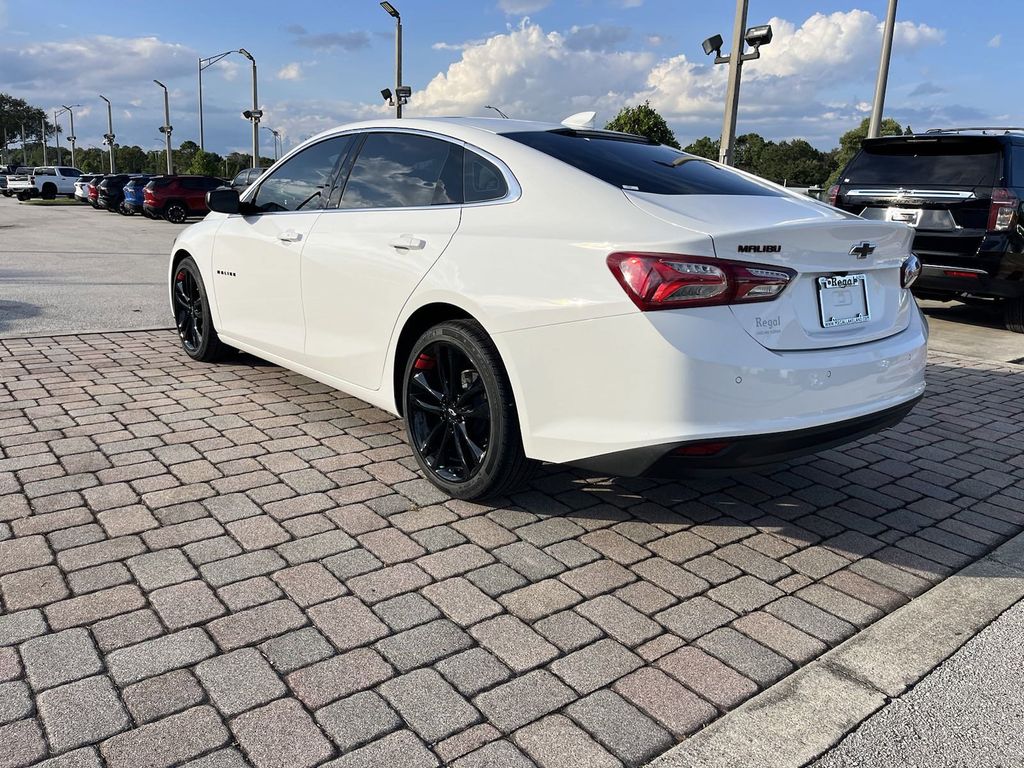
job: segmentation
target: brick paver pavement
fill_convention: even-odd
[[[612,481],[557,467],[548,469],[523,493],[482,505],[449,500],[418,476],[397,419],[322,385],[246,356],[220,366],[188,362],[169,331],[0,341],[0,768],[16,768],[61,754],[61,765],[153,766],[585,766],[640,765],[1024,528],[1024,368],[932,355],[927,398],[903,425],[859,443],[767,471],[693,482]]]

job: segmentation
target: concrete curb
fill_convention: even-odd
[[[22,333],[11,336],[0,334],[0,341],[15,341],[23,339],[27,340],[41,338],[60,338],[86,336],[101,336],[121,334],[163,331],[175,331],[175,326],[149,326],[151,327],[125,328],[98,330],[66,331],[56,332]]]
[[[1024,597],[1024,532],[869,627],[728,714],[650,763],[647,768],[799,768],[824,753],[890,700],[905,692],[1010,607]]]

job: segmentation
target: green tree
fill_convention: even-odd
[[[187,173],[200,175],[217,176],[221,175],[224,169],[224,163],[223,158],[216,154],[199,150],[194,155],[190,165],[188,166]]]
[[[833,169],[825,185],[826,188],[838,182],[840,173],[859,150],[862,142],[867,136],[869,127],[869,119],[865,118],[858,127],[844,133],[840,139],[840,145],[835,155]],[[903,128],[898,122],[891,118],[884,118],[881,124],[881,136],[894,136],[903,134]]]
[[[717,161],[720,154],[720,139],[715,139],[705,136],[697,140],[684,148],[685,152],[701,157]]]
[[[115,145],[115,158],[116,166],[119,172],[130,173],[136,173],[143,172],[146,167],[148,158],[146,152],[140,147],[136,145],[131,146]]]
[[[679,149],[679,145],[674,134],[663,117],[650,105],[648,100],[643,103],[634,107],[623,107],[614,119],[606,124],[605,129],[640,135],[657,142]]]
[[[23,134],[28,145],[28,140],[34,140],[38,143],[39,163],[42,159],[41,136],[55,136],[55,130],[52,123],[50,123],[44,110],[29,104],[24,100],[0,91],[0,146],[4,146],[3,157],[0,162],[18,164],[23,162],[20,144]],[[29,163],[35,163],[29,145]],[[15,144],[19,144],[17,148],[11,147]]]

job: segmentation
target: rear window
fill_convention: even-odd
[[[1002,150],[999,142],[971,140],[933,140],[935,141],[886,142],[865,146],[845,170],[842,180],[844,184],[873,184],[909,186],[952,187],[993,187],[999,184],[1002,173]]]
[[[779,192],[702,159],[659,144],[650,143],[638,138],[618,137],[599,132],[557,130],[509,133],[504,136],[535,149],[617,187],[627,190],[667,195],[733,195],[782,196]]]

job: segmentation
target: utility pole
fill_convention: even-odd
[[[47,158],[46,129],[45,116],[41,120],[41,127],[42,157],[42,165],[48,165]]]
[[[252,168],[260,168],[259,151],[259,125],[262,114],[259,108],[257,85],[257,69],[255,60],[252,54],[242,47],[238,52],[250,60],[252,67],[252,107],[249,118],[252,122]]]
[[[720,146],[720,162],[732,166],[734,150],[743,57],[744,36],[748,11],[748,0],[737,0],[733,37],[733,50],[730,57],[724,121]]]
[[[403,44],[402,39],[403,30],[401,16],[398,10],[389,2],[386,0],[380,3],[381,7],[391,16],[395,19],[396,24],[395,33],[395,81],[394,102],[396,109],[396,118],[402,118],[402,112],[403,98],[401,94],[402,88],[402,48]]]
[[[110,100],[101,95],[99,97],[106,102],[108,115],[108,132],[104,135],[105,140],[108,145],[110,174],[115,174],[115,161],[114,142],[115,136],[112,127],[112,108]]]
[[[71,161],[72,167],[76,167],[76,157],[75,153],[76,145],[76,138],[74,130],[73,108],[72,106],[62,105],[64,109],[68,111],[70,124],[70,135],[68,138],[71,145]],[[72,105],[76,107],[80,105]]]
[[[22,122],[21,127],[23,158],[23,162],[24,166],[28,166],[28,153],[26,139],[25,127]]]
[[[875,138],[880,135],[891,55],[897,9],[897,0],[889,0],[886,20],[884,28],[882,46],[873,107],[868,132],[868,138]]]
[[[56,109],[54,111],[55,144],[57,159],[57,165],[60,166],[61,164],[60,129],[58,119],[58,113]]]
[[[170,123],[169,108],[169,98],[167,86],[155,79],[152,81],[164,90],[164,105],[165,119],[164,124],[159,131],[165,135],[166,161],[167,175],[173,175],[172,146],[171,141],[172,127]]]

